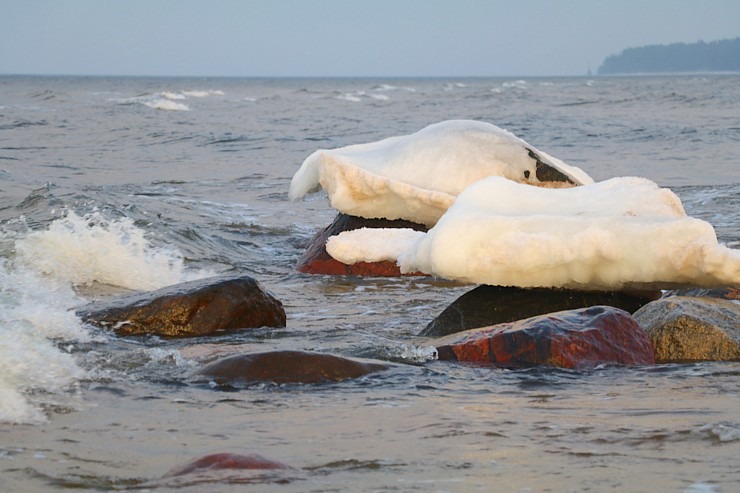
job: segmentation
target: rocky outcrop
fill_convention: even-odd
[[[646,333],[626,311],[606,306],[595,306],[587,308],[558,312],[503,324],[471,330],[435,341],[440,360],[449,360],[479,363],[492,363],[505,366],[524,366],[541,365],[565,368],[587,368],[606,363],[641,365],[654,363],[653,348]]]
[[[239,386],[260,383],[290,384],[295,383],[308,384],[334,382],[361,377],[368,374],[389,369],[386,365],[375,362],[358,360],[327,354],[286,350],[249,354],[243,354],[222,358],[205,366],[193,376],[195,382],[209,381],[221,385]]]
[[[740,360],[740,306],[737,302],[721,299],[680,296],[671,296],[653,302],[643,307],[634,314],[635,319],[647,332],[655,348],[657,362],[711,361],[718,360]]]
[[[300,272],[313,274],[375,276],[393,277],[402,275],[397,264],[391,261],[371,262],[360,262],[350,265],[339,262],[330,256],[326,250],[326,243],[329,237],[336,235],[344,231],[349,231],[362,228],[408,228],[420,231],[427,231],[426,226],[405,220],[369,219],[339,213],[331,224],[317,233],[310,242],[305,252],[299,260],[297,268]]]
[[[216,470],[228,469],[243,470],[260,470],[291,469],[290,466],[277,461],[266,458],[258,454],[248,454],[218,453],[204,456],[170,470],[164,477],[170,477]]]
[[[583,291],[541,288],[526,289],[522,288],[482,285],[462,295],[427,325],[420,335],[430,337],[440,337],[474,328],[483,327],[514,321],[553,312],[600,305],[612,306],[632,313],[647,303],[660,297],[660,292]]]
[[[260,327],[286,327],[286,315],[281,302],[262,289],[257,281],[247,276],[225,276],[184,283],[149,292],[123,296],[109,301],[93,303],[77,310],[77,314],[87,323],[114,331],[121,336],[144,335],[155,335],[167,337],[184,337],[210,335],[224,331]]]

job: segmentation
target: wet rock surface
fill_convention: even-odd
[[[646,305],[635,313],[634,317],[647,332],[655,348],[656,360],[662,362],[707,361],[728,360],[740,360],[740,304],[730,300],[684,296],[669,296]]]
[[[361,377],[371,373],[387,370],[389,366],[377,362],[357,360],[329,354],[284,350],[231,356],[209,363],[196,373],[194,381],[211,381],[221,385],[246,385],[256,383],[290,384],[295,383],[307,384],[336,382]]]
[[[600,305],[612,306],[633,313],[647,303],[661,297],[659,292],[581,291],[562,289],[535,288],[531,289],[482,285],[462,295],[432,321],[419,335],[430,337],[440,337],[475,328],[510,322],[548,313]]]
[[[475,329],[434,341],[440,359],[485,364],[493,363],[505,366],[527,366],[540,365],[567,368],[587,368],[606,363],[629,364],[654,364],[653,347],[646,333],[628,313],[615,307],[595,306],[587,308],[557,312],[509,323]]]
[[[260,470],[291,469],[291,467],[283,463],[270,459],[264,457],[258,454],[248,454],[218,453],[204,456],[170,470],[164,477],[180,476],[188,474],[227,469],[242,470]]]
[[[404,220],[368,219],[339,213],[331,224],[317,233],[310,242],[305,252],[298,261],[297,269],[302,273],[336,275],[375,276],[393,277],[402,275],[397,264],[391,261],[371,262],[360,262],[350,265],[339,262],[333,258],[327,253],[325,245],[329,237],[336,235],[344,231],[349,231],[362,228],[408,228],[420,231],[427,231],[428,228],[424,225]]]
[[[717,298],[731,300],[740,300],[740,287],[734,286],[735,287],[715,288],[690,288],[671,290],[664,293],[663,297],[681,296],[707,298]]]
[[[99,302],[79,308],[76,313],[87,323],[110,330],[121,336],[154,335],[169,337],[184,337],[210,335],[224,331],[262,327],[286,327],[286,315],[281,302],[265,291],[256,280],[248,276],[223,276],[184,283],[149,292],[122,296],[109,301]]]

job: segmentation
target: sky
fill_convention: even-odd
[[[556,76],[585,75],[589,68],[595,73],[605,57],[635,46],[730,39],[740,36],[740,0],[225,0],[0,0],[0,74],[51,74],[90,75],[339,77],[368,76],[386,77],[399,76]]]

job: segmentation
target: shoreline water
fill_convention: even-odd
[[[740,128],[736,79],[732,77],[696,78],[587,79],[423,80],[408,88],[392,80],[291,81],[198,80],[90,80],[47,78],[32,85],[0,77],[4,95],[0,101],[0,153],[3,304],[4,375],[18,376],[1,389],[16,391],[47,417],[44,423],[0,426],[0,487],[8,491],[153,489],[159,491],[239,488],[240,476],[207,477],[202,484],[157,482],[169,468],[212,452],[255,452],[301,469],[300,478],[277,486],[268,478],[256,479],[256,489],[293,491],[442,490],[465,491],[490,488],[550,490],[730,491],[740,479],[735,469],[740,426],[737,417],[739,363],[669,364],[652,368],[608,367],[586,372],[535,370],[511,371],[425,361],[426,339],[416,336],[427,323],[469,287],[428,278],[359,279],[301,275],[293,267],[314,231],[330,223],[335,214],[320,195],[300,204],[287,201],[289,179],[309,152],[406,133],[452,116],[492,122],[599,178],[641,173],[678,193],[688,212],[713,224],[721,241],[738,247]],[[70,305],[104,294],[104,282],[123,282],[129,264],[151,265],[156,259],[169,266],[182,262],[181,277],[236,270],[253,276],[285,303],[289,327],[187,341],[113,337],[74,324],[59,324]],[[409,362],[405,370],[331,386],[260,387],[225,393],[188,383],[201,356],[234,350],[299,349]],[[160,98],[172,91],[189,111],[158,109],[143,104]],[[92,292],[74,293],[72,285],[79,273],[87,273]],[[107,254],[120,246],[141,245],[116,258]],[[33,253],[18,257],[18,242],[34,245]],[[67,209],[86,221],[62,220]],[[202,91],[206,97],[184,96],[183,91]]]

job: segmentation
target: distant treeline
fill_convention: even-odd
[[[635,73],[687,72],[740,71],[740,37],[730,40],[722,40],[706,43],[702,41],[688,44],[684,43],[675,43],[667,45],[652,45],[625,49],[620,54],[608,56],[598,70],[599,75]]]

